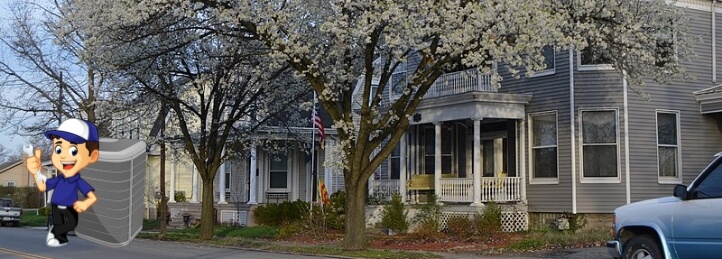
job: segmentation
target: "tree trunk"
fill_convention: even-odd
[[[344,249],[349,250],[360,250],[365,249],[366,245],[365,234],[366,229],[365,227],[366,223],[365,214],[365,190],[367,185],[367,181],[363,181],[346,185],[346,191],[345,218],[346,216],[345,224]],[[354,179],[354,177],[346,176]]]
[[[202,198],[201,202],[202,206],[201,211],[201,223],[200,238],[204,240],[208,240],[213,238],[213,230],[215,222],[213,186],[213,179],[208,179],[210,180],[203,179],[202,192]]]

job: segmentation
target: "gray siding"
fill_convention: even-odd
[[[557,111],[558,134],[557,147],[559,184],[541,184],[527,185],[527,198],[529,205],[529,210],[535,212],[559,212],[572,210],[571,179],[570,140],[569,85],[568,51],[563,50],[556,53],[556,70],[554,74],[529,78],[513,79],[501,64],[499,72],[505,77],[498,92],[509,93],[526,93],[533,92],[533,96],[525,112],[532,113],[550,111]],[[529,158],[529,150],[527,145],[525,157]],[[527,163],[526,173],[528,174],[531,165]],[[529,174],[526,179],[530,179]]]
[[[686,10],[692,18],[689,35],[701,37],[701,41],[695,46],[696,59],[685,66],[690,74],[694,75],[694,79],[688,80],[678,80],[669,85],[650,85],[646,89],[652,99],[646,101],[633,94],[629,96],[630,120],[630,160],[635,162],[631,164],[630,182],[632,187],[631,202],[672,194],[673,184],[659,184],[658,179],[656,127],[656,109],[674,110],[680,112],[682,167],[683,184],[689,184],[712,159],[714,154],[722,150],[722,138],[716,121],[712,116],[699,114],[699,105],[696,101],[692,92],[719,84],[712,81],[711,13],[697,10]],[[717,33],[717,43],[722,39],[722,32],[718,28]],[[717,18],[717,28],[722,27],[722,19]],[[717,64],[722,62],[719,56],[720,49],[718,44]]]

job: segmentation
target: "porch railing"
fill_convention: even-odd
[[[481,177],[481,202],[504,202],[517,201],[521,200],[521,178],[517,177]],[[441,193],[439,200],[443,202],[473,202],[473,178],[441,178]]]
[[[386,179],[384,180],[375,180],[371,182],[370,190],[373,195],[384,197],[385,200],[390,201],[393,193],[398,193],[400,190],[400,183],[398,179]]]
[[[491,85],[491,76],[488,74],[483,74],[476,68],[444,74],[439,77],[430,88],[424,97],[427,98],[445,96],[475,91],[494,92],[498,91]]]

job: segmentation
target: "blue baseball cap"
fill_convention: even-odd
[[[50,130],[45,132],[44,134],[47,138],[51,138],[51,136],[56,136],[66,140],[72,143],[80,144],[88,142],[99,142],[97,127],[92,123],[84,120],[78,119],[69,119],[62,122],[59,127],[55,130]]]

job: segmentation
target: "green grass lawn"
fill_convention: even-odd
[[[39,215],[35,213],[26,213],[28,212],[21,214],[20,226],[29,227],[45,227],[47,223],[47,216]]]

